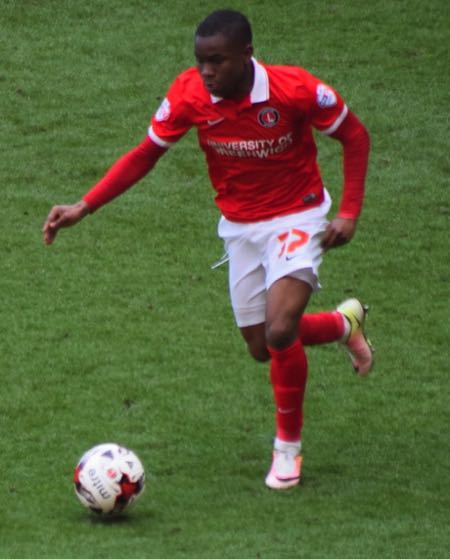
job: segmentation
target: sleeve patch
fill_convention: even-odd
[[[169,117],[171,112],[171,108],[169,100],[165,97],[161,104],[156,113],[155,116],[156,121],[161,122],[167,120]]]
[[[335,94],[331,88],[323,84],[318,84],[316,91],[316,95],[317,103],[320,108],[329,108],[335,106],[337,103],[337,99]]]

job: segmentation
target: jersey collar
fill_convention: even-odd
[[[252,89],[250,93],[250,102],[253,104],[267,101],[269,98],[269,80],[267,72],[265,68],[252,56],[252,61],[254,69],[254,81]],[[212,104],[215,104],[223,100],[223,98],[215,96],[211,94],[210,96]]]

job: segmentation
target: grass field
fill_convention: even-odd
[[[373,146],[365,209],[353,244],[328,254],[321,271],[322,290],[312,302],[311,309],[332,308],[345,297],[355,294],[370,304],[369,333],[376,347],[376,368],[368,379],[355,378],[343,353],[331,346],[311,350],[304,436],[304,475],[301,488],[281,494],[268,491],[263,484],[273,436],[272,398],[266,367],[251,361],[237,332],[228,302],[226,268],[211,272],[209,266],[223,251],[215,235],[217,216],[202,157],[191,133],[160,162],[150,177],[71,231],[63,231],[52,248],[43,247],[41,226],[52,204],[76,202],[117,157],[145,137],[147,123],[175,74],[193,63],[192,37],[196,24],[210,11],[224,5],[205,0],[194,3],[133,0],[2,0],[0,14],[0,177],[4,201],[1,207],[0,438],[0,559],[120,558],[203,559],[442,558],[450,554],[449,515],[449,212],[448,78],[449,8],[443,0],[382,2],[230,1],[226,5],[244,10],[253,22],[257,57],[268,62],[301,64],[336,87],[370,130]],[[112,440],[134,448],[145,464],[148,476],[146,493],[133,511],[116,522],[104,522],[84,511],[73,494],[72,471],[79,457],[90,445]],[[340,191],[340,154],[337,142],[318,138],[323,176],[337,203]]]

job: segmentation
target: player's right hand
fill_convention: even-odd
[[[52,208],[43,226],[43,236],[45,244],[49,245],[53,243],[59,229],[65,227],[69,227],[77,223],[89,213],[89,207],[87,203],[83,201],[77,203],[72,205],[59,205]]]

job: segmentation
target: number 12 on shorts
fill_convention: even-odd
[[[309,234],[296,228],[292,228],[290,231],[278,235],[278,239],[281,245],[280,251],[278,255],[280,259],[284,254],[287,260],[299,247],[304,245],[308,242],[309,238]]]

